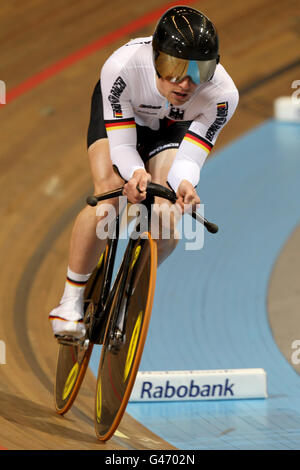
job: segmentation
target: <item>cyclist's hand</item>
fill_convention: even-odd
[[[200,203],[200,199],[194,187],[190,182],[186,180],[182,180],[182,181],[179,186],[177,192],[177,203],[181,208],[183,213],[186,212],[191,209],[196,210],[197,207]]]
[[[146,198],[146,194],[147,184],[151,179],[151,175],[143,169],[139,169],[134,172],[132,177],[124,186],[123,193],[128,199],[132,203],[138,203],[142,201]]]

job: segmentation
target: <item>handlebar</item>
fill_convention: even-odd
[[[160,197],[168,200],[173,203],[176,203],[177,197],[174,191],[169,189],[164,186],[154,183],[149,182],[147,186],[147,194],[148,194],[154,197]],[[123,187],[107,192],[99,195],[89,196],[86,201],[89,206],[96,206],[100,200],[101,201],[121,196],[123,193]],[[190,215],[199,222],[203,224],[207,230],[211,233],[217,233],[219,229],[217,225],[209,221],[197,212],[193,210]]]

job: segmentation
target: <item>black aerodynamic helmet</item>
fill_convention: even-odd
[[[159,77],[167,78],[174,82],[178,82],[188,75],[197,84],[203,83],[211,79],[215,71],[216,66],[219,61],[219,46],[218,35],[215,26],[204,14],[197,10],[186,6],[176,6],[166,11],[157,24],[152,40],[155,69]]]

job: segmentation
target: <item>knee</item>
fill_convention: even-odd
[[[94,186],[94,194],[99,194],[110,191],[122,186],[124,182],[120,175],[118,173],[113,167],[110,156],[108,141],[107,139],[100,139],[92,144],[88,149],[88,154]]]
[[[170,205],[167,203],[162,203],[164,204],[155,205],[154,209],[152,213],[151,228],[153,238],[157,238],[159,240],[163,240],[167,243],[176,247],[180,236],[177,226],[182,216],[180,210],[174,205]]]
[[[168,255],[170,254],[176,249],[179,239],[175,237],[171,238],[165,239],[158,239],[157,242],[158,249],[159,253],[160,251],[168,253]]]
[[[94,194],[99,194],[111,191],[123,186],[124,182],[118,174],[114,170],[112,166],[108,171],[98,172],[95,174],[93,174]],[[114,201],[112,198],[110,201]]]
[[[94,195],[97,195],[112,191],[122,186],[122,184],[117,184],[113,179],[103,180],[100,178],[96,180],[94,180]],[[118,198],[111,198],[105,201],[115,205],[118,200]]]
[[[179,239],[174,236],[167,239],[158,239],[157,242],[157,247],[158,263],[159,267],[163,262],[166,259],[172,254],[176,247],[178,243]]]

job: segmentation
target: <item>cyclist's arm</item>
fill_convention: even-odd
[[[136,203],[141,202],[146,196],[147,181],[150,181],[151,177],[146,171],[142,160],[136,149],[137,139],[136,127],[133,110],[130,99],[131,94],[129,80],[127,79],[126,72],[115,59],[110,58],[104,65],[101,72],[101,85],[103,100],[104,118],[109,142],[111,161],[117,168],[122,178],[127,182],[124,186],[123,194],[127,196],[131,203]]]
[[[213,148],[219,134],[230,119],[234,113],[238,102],[238,94],[237,89],[220,98],[214,100],[200,116],[192,122],[180,146],[168,175],[168,182],[176,193],[180,185],[183,180],[189,182],[195,188],[199,182],[201,169],[207,157]]]
[[[101,72],[101,85],[103,100],[104,119],[108,137],[112,163],[116,166],[120,174],[124,180],[129,181],[136,170],[144,169],[144,164],[139,154],[136,149],[137,138],[136,127],[133,110],[130,100],[130,86],[126,77],[126,73],[120,64],[111,57],[104,65]]]

